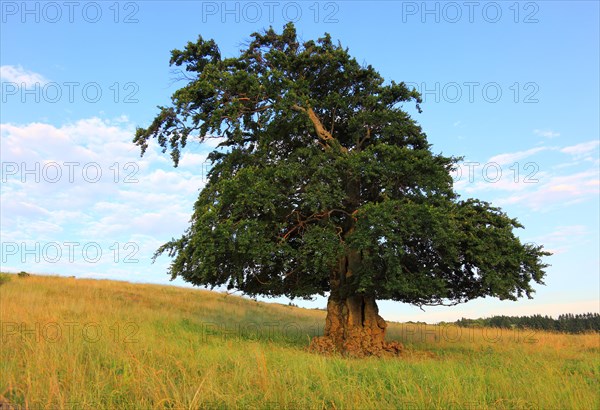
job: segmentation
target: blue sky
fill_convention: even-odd
[[[599,233],[599,3],[595,1],[481,2],[396,2],[392,1],[286,2],[213,2],[173,1],[41,2],[1,1],[1,213],[2,269],[169,284],[167,256],[149,263],[155,248],[186,229],[194,200],[203,185],[203,163],[212,146],[193,146],[186,152],[178,169],[154,147],[142,159],[131,141],[136,126],[147,126],[157,111],[155,106],[168,104],[171,94],[180,86],[168,64],[170,52],[201,36],[215,39],[225,56],[235,56],[251,33],[272,25],[279,31],[287,21],[295,21],[299,35],[307,41],[328,32],[343,43],[358,61],[373,65],[386,79],[411,83],[424,94],[423,114],[407,106],[426,132],[435,152],[464,157],[460,175],[455,174],[456,188],[461,195],[492,201],[526,226],[517,233],[524,241],[544,244],[552,253],[545,286],[536,286],[535,299],[508,303],[484,298],[451,308],[420,309],[392,302],[380,303],[385,319],[435,322],[496,314],[552,314],[600,310]],[[323,298],[300,305],[325,307]]]

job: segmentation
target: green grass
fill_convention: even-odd
[[[538,332],[502,332],[498,330],[390,324],[389,337],[406,345],[404,356],[393,359],[350,359],[320,356],[306,352],[309,338],[322,332],[326,312],[258,302],[211,292],[164,286],[40,276],[20,278],[10,274],[11,279],[0,286],[1,352],[0,399],[25,408],[114,409],[282,408],[373,409],[404,408],[417,409],[600,409],[600,340],[597,334],[567,335]]]
[[[0,273],[0,285],[7,283],[11,280],[12,275],[7,274],[3,273]]]

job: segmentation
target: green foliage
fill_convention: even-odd
[[[171,64],[184,69],[189,82],[172,95],[172,106],[163,108],[148,128],[138,128],[134,141],[144,153],[151,139],[156,138],[164,153],[169,150],[176,167],[190,136],[201,141],[221,137],[220,147],[208,156],[213,164],[207,184],[195,204],[190,226],[181,238],[163,244],[155,256],[166,252],[173,258],[170,273],[196,285],[225,286],[253,295],[304,297],[330,292],[334,285],[341,294],[362,294],[420,305],[455,304],[486,295],[512,300],[533,294],[532,282],[542,283],[545,265],[540,259],[547,254],[541,247],[522,244],[512,231],[522,225],[486,202],[471,199],[461,200],[454,191],[450,173],[458,159],[433,153],[420,126],[401,108],[403,103],[421,103],[419,94],[402,83],[386,82],[372,66],[362,66],[340,45],[335,45],[328,34],[316,41],[299,42],[294,26],[288,23],[280,35],[273,30],[252,34],[252,40],[236,58],[223,58],[215,42],[201,38],[172,53]],[[346,275],[349,257],[360,261],[350,275]]]
[[[22,271],[17,274],[19,278],[20,277],[22,278],[26,277],[29,277],[30,275],[30,274],[24,271]]]
[[[0,285],[2,285],[9,282],[11,280],[11,276],[7,274],[3,273],[0,273]]]

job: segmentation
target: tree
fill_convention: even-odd
[[[512,231],[522,226],[491,204],[473,199],[461,200],[453,190],[451,172],[459,159],[432,153],[422,128],[402,109],[402,104],[414,102],[420,113],[421,96],[403,83],[386,82],[373,67],[359,65],[340,44],[334,44],[328,34],[316,41],[299,42],[293,24],[287,24],[280,35],[272,29],[254,35],[237,58],[223,58],[215,41],[199,39],[172,53],[170,64],[185,69],[186,84],[172,95],[172,106],[163,107],[148,128],[138,128],[134,140],[143,154],[154,137],[177,166],[181,152],[191,137],[204,141],[221,137],[219,148],[208,155],[212,165],[206,184],[195,204],[190,226],[180,239],[174,239],[160,247],[154,257],[166,252],[173,258],[170,273],[196,285],[223,286],[252,295],[310,298],[315,295],[328,295],[325,335],[310,344],[317,350],[333,350],[354,355],[376,355],[399,348],[385,341],[386,322],[379,316],[376,300],[391,300],[423,306],[456,304],[487,295],[511,300],[534,293],[531,282],[544,283],[543,247],[522,244]]]

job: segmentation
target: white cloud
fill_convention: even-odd
[[[464,163],[459,179],[454,175],[456,189],[469,194],[485,191],[494,192],[502,191],[515,193],[513,195],[493,200],[499,204],[522,204],[534,210],[547,210],[559,206],[566,206],[586,200],[599,193],[599,176],[597,152],[600,141],[590,141],[566,147],[538,147],[516,152],[500,154],[492,157],[486,162],[471,161],[471,165]],[[547,155],[534,160],[530,157],[543,152],[550,153],[567,154],[571,156],[570,161],[551,165],[551,157]],[[581,170],[581,165],[589,166],[590,162],[595,167]],[[572,169],[571,174],[565,173]]]
[[[57,263],[47,264],[28,261],[30,266],[22,266],[26,270],[67,274],[87,274],[94,275],[122,268],[132,272],[152,269],[150,258],[156,246],[182,234],[187,226],[199,189],[203,186],[202,175],[197,169],[205,155],[186,153],[184,164],[175,170],[170,161],[158,161],[164,157],[154,145],[150,146],[144,158],[139,158],[139,148],[132,143],[134,128],[124,116],[111,121],[91,117],[58,127],[42,123],[32,123],[23,125],[1,124],[0,148],[3,154],[2,175],[2,197],[12,199],[1,203],[2,218],[0,222],[3,242],[27,243],[70,242],[86,243],[95,242],[101,244],[103,253],[100,261],[92,263],[81,259],[81,251],[73,264],[64,260],[69,253],[63,248],[64,258]],[[135,266],[121,264],[130,251],[122,246],[127,243],[135,243],[138,262]],[[116,266],[114,243],[120,243],[120,258]],[[9,258],[7,265],[19,265]]]
[[[497,191],[516,192],[529,191],[535,188],[539,181],[549,178],[549,174],[542,172],[532,166],[525,169],[522,165],[518,168],[511,167],[509,168],[500,168],[501,176],[496,182],[496,168],[490,167],[488,172],[487,179],[483,177],[483,168],[479,168],[479,172],[476,174],[477,178],[471,184],[466,177],[455,184],[456,188],[463,190],[468,193],[472,193],[484,191]]]
[[[568,226],[558,226],[551,232],[547,234],[534,238],[534,242],[540,245],[544,245],[545,249],[554,254],[554,255],[565,252],[572,248],[581,246],[589,235],[588,227],[581,225],[570,225]]]
[[[586,171],[580,172],[574,174],[562,176],[554,176],[547,179],[545,183],[532,184],[530,189],[525,192],[497,200],[498,205],[507,204],[521,204],[537,211],[548,210],[557,207],[563,207],[578,203],[590,198],[597,198],[599,193],[599,173],[597,169],[594,169]]]
[[[202,167],[203,165],[210,166],[210,162],[207,162],[207,158],[208,154],[201,154],[185,152],[181,157],[179,164],[180,167],[193,167],[197,168],[198,166]]]
[[[560,150],[561,152],[565,153],[570,154],[576,157],[581,157],[591,153],[597,149],[600,144],[600,141],[596,140],[586,142],[566,147]]]
[[[510,153],[501,154],[491,157],[488,162],[494,162],[500,165],[511,164],[517,161],[531,156],[539,152],[545,151],[551,149],[547,147],[538,147],[527,150]]]
[[[42,76],[43,75],[24,69],[21,65],[16,66],[10,65],[4,65],[0,67],[0,77],[2,81],[7,82],[11,82],[15,83],[19,86],[25,83],[25,87],[32,87],[36,85],[42,85],[47,84],[48,80]]]
[[[544,130],[536,129],[533,131],[536,135],[541,136],[547,138],[554,138],[560,136],[560,133],[549,130]]]

